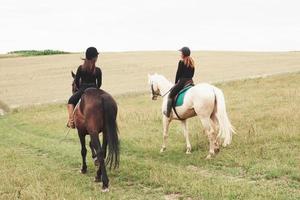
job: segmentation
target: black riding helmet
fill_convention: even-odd
[[[186,56],[184,57],[190,56],[191,52],[189,48],[187,47],[183,47],[178,51],[182,52],[183,56]]]
[[[91,47],[87,48],[87,49],[85,53],[85,58],[88,60],[90,60],[98,56],[99,53],[98,52],[96,48],[94,47]]]

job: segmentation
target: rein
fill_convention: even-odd
[[[66,134],[64,138],[59,141],[59,144],[64,141],[67,137],[71,129],[71,128],[66,127],[69,129],[66,131]]]
[[[170,93],[173,88],[172,86],[164,95],[160,95],[163,97],[165,96],[169,93],[169,91]]]
[[[160,92],[159,90],[159,92],[155,91],[154,92],[153,84],[153,82],[151,85],[152,95],[156,97],[158,96],[165,97],[168,93],[172,91],[173,87],[170,88],[165,94],[161,95]],[[173,109],[175,114],[179,120],[185,120],[181,118],[177,112],[177,111],[174,105],[172,105],[172,109]]]
[[[161,95],[160,92],[158,93],[154,91],[153,84],[151,84],[152,95],[154,96],[158,96],[165,97],[173,88],[172,86],[165,94]]]

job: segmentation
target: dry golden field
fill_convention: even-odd
[[[71,95],[71,81],[70,70],[76,70],[77,66],[81,64],[81,58],[83,54],[74,54],[28,57],[0,57],[0,100],[12,107],[23,105],[35,104],[53,102],[64,102]],[[240,79],[253,76],[295,71],[300,71],[300,52],[266,53],[244,52],[193,52],[193,56],[197,63],[196,76],[195,80],[198,82],[216,82],[233,79]],[[179,52],[163,51],[165,52],[137,52],[105,53],[101,54],[97,65],[102,68],[103,74],[103,89],[104,89],[115,95],[131,92],[142,92],[147,90],[147,74],[156,72],[163,74],[172,80],[174,78],[179,57]]]

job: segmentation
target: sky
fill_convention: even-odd
[[[220,50],[243,51],[300,51],[300,0],[294,0],[183,0],[87,0],[83,1],[71,0],[1,0],[0,13],[0,53],[25,49],[53,49],[77,52],[82,52],[89,46],[96,46],[99,51],[127,51],[150,50],[177,50],[183,46],[188,46],[193,50]]]

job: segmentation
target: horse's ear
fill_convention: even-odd
[[[73,71],[71,71],[71,74],[74,79],[76,75],[75,75]]]
[[[151,77],[152,77],[149,73],[148,76],[148,82],[150,85],[151,81]]]

